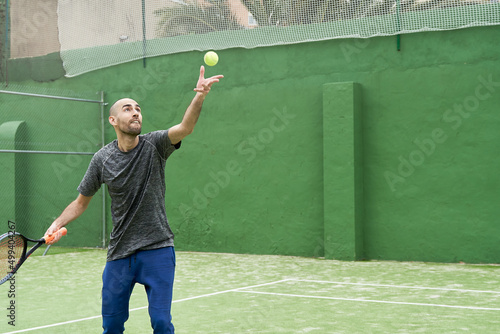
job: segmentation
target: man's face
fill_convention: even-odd
[[[115,128],[116,130],[129,135],[140,135],[142,128],[142,116],[141,109],[137,102],[131,99],[121,99],[115,103],[111,109],[110,122]]]

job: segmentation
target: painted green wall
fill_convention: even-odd
[[[15,230],[35,239],[41,237],[51,223],[76,196],[76,189],[91,159],[90,155],[31,154],[22,153],[0,153],[0,163],[4,176],[0,193],[2,230],[7,230],[7,220],[16,221]],[[7,150],[11,149],[35,151],[78,152],[96,152],[100,147],[101,140],[100,119],[100,111],[98,105],[94,104],[6,94],[0,94],[1,115],[0,126],[0,149]],[[71,226],[71,233],[76,238],[63,238],[60,245],[91,246],[102,246],[102,228],[97,223],[102,215],[102,206],[97,199],[82,216],[82,221]],[[4,127],[21,121],[23,126],[18,128],[14,136]],[[46,88],[42,90],[35,87],[41,93],[51,93]]]
[[[355,258],[457,262],[500,262],[500,252],[499,158],[500,128],[500,66],[498,62],[500,26],[442,32],[402,35],[400,53],[396,48],[396,37],[338,40],[254,49],[232,49],[218,51],[221,60],[216,67],[207,69],[207,75],[224,74],[225,78],[213,88],[205,103],[203,113],[193,134],[184,140],[182,149],[174,154],[167,165],[167,213],[176,237],[176,247],[182,250],[311,256],[325,256],[325,221],[336,212],[324,207],[325,188],[346,186],[345,182],[337,185],[324,178],[324,139],[330,127],[324,127],[324,84],[353,82],[359,87],[362,151],[362,208],[355,208],[363,214]],[[146,68],[138,61],[88,73],[74,78],[61,78],[38,84],[43,87],[89,91],[103,90],[109,103],[126,96],[136,99],[143,107],[144,131],[167,128],[179,122],[192,97],[202,59],[202,52],[191,52],[148,59]],[[77,224],[88,225],[97,224],[92,217],[82,217]],[[83,172],[66,181],[75,187]],[[115,138],[112,128],[107,126],[107,142]],[[346,201],[338,191],[339,202]]]

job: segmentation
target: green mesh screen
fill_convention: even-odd
[[[10,0],[10,18],[11,26],[10,43],[11,57],[28,57],[60,51],[66,73],[70,77],[100,68],[142,58],[194,50],[217,50],[237,47],[248,48],[341,38],[366,38],[424,31],[445,30],[487,25],[496,25],[500,23],[500,4],[498,0],[400,0],[396,1],[376,0],[315,0],[311,1],[293,0],[112,0],[105,1],[91,0],[83,1],[65,0]]]
[[[48,227],[78,195],[77,188],[94,153],[102,147],[101,95],[94,92],[80,93],[11,84],[7,87],[0,85],[0,103],[2,107],[2,118],[0,122],[0,167],[3,173],[0,182],[0,230],[5,232],[12,229],[8,226],[8,220],[15,221],[15,230],[32,238],[41,238]],[[94,198],[86,211],[77,222],[68,227],[68,237],[62,238],[58,246],[73,246],[102,247],[104,243],[102,190]]]

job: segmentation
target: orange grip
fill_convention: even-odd
[[[54,233],[49,236],[44,237],[46,243],[52,242],[56,237],[56,236],[60,238],[61,237],[67,234],[67,229],[64,227]]]

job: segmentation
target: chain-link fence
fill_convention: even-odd
[[[9,36],[8,31],[9,26],[8,17],[6,9],[6,0],[0,0],[0,80],[5,82],[6,78],[6,74],[5,72],[7,68],[6,65],[6,61],[9,55],[9,44],[7,40],[8,36]]]
[[[365,38],[428,31],[457,29],[500,24],[500,0],[244,0],[110,0],[106,1],[90,0],[83,1],[63,0],[11,0],[4,16],[10,30],[3,42],[10,50],[10,58],[49,56],[62,59],[66,76],[73,76],[97,69],[138,59],[193,50],[225,49],[237,47],[250,48],[342,38]]]
[[[66,96],[52,92],[30,89],[26,87],[9,85],[9,87],[0,87],[0,101],[2,117],[0,121],[0,163],[3,173],[0,183],[0,225],[6,231],[8,220],[15,221],[15,230],[33,238],[40,238],[51,223],[78,194],[76,189],[84,174],[92,156],[103,144],[102,112],[105,104],[102,93],[84,94],[66,92]],[[104,192],[97,194],[84,214],[70,226],[70,235],[74,233],[75,237],[62,238],[60,245],[95,247],[103,247],[105,242]]]

